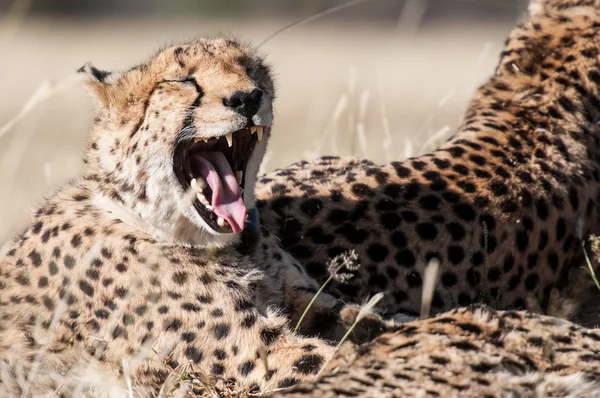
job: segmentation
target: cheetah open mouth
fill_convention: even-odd
[[[220,137],[202,138],[196,138],[192,141],[178,145],[175,152],[174,163],[175,174],[186,191],[192,190],[195,195],[194,206],[206,223],[214,230],[221,233],[238,233],[243,230],[246,217],[246,209],[243,198],[246,167],[256,145],[261,140],[265,129],[261,125],[242,129]]]

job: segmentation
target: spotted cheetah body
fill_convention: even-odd
[[[419,314],[425,267],[433,259],[440,260],[439,276],[432,302],[432,311],[437,312],[484,301],[498,308],[531,308],[536,305],[548,308],[552,291],[578,279],[578,271],[584,263],[581,248],[582,238],[598,232],[598,202],[600,198],[600,104],[597,99],[600,82],[597,36],[600,13],[597,1],[533,1],[532,10],[543,9],[518,26],[509,36],[495,74],[478,89],[467,111],[462,127],[441,147],[429,154],[379,166],[367,160],[326,156],[314,162],[301,162],[265,175],[256,190],[263,223],[281,239],[283,246],[301,262],[309,274],[321,282],[329,276],[326,265],[331,258],[349,249],[358,251],[363,266],[349,283],[334,282],[330,291],[345,300],[361,301],[378,292],[387,293],[379,308],[389,316],[399,312]]]

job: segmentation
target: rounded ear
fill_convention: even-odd
[[[101,106],[109,107],[111,97],[110,93],[115,80],[112,72],[100,70],[95,67],[90,63],[87,63],[77,70],[78,74],[83,75],[83,81],[84,85],[94,98],[99,102]]]

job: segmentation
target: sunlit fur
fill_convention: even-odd
[[[223,100],[237,91],[251,91],[258,88],[264,92],[259,111],[252,119],[255,125],[271,126],[273,117],[272,104],[275,94],[268,68],[252,49],[226,38],[200,40],[163,49],[147,62],[122,73],[109,73],[101,71],[88,64],[80,71],[87,75],[86,85],[99,103],[98,114],[92,131],[86,156],[86,178],[99,182],[95,198],[96,204],[161,241],[202,246],[222,246],[237,240],[236,234],[218,234],[207,226],[192,205],[193,195],[187,195],[173,172],[173,154],[176,143],[182,140],[188,141],[197,137],[219,137],[247,126],[248,119],[223,105]],[[268,129],[263,139],[259,142],[247,167],[245,194],[245,203],[248,208],[254,206],[254,182],[270,136]]]

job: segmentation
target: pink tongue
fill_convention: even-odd
[[[240,233],[243,229],[246,216],[246,210],[236,178],[224,155],[220,152],[203,152],[194,155],[190,160],[195,174],[201,176],[208,184],[212,191],[212,198],[211,203],[214,213],[228,222],[231,226],[234,233]]]

